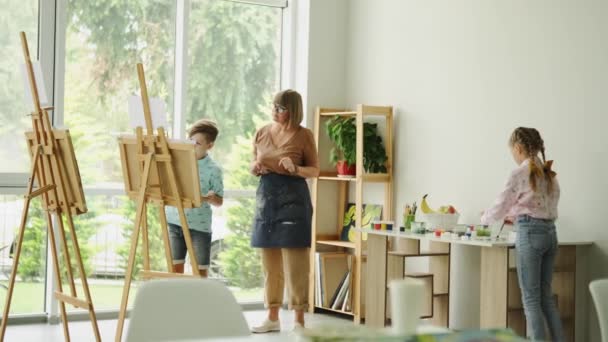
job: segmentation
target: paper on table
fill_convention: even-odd
[[[42,70],[41,65],[39,61],[33,61],[32,64],[39,100],[41,106],[47,106],[49,103],[46,90],[46,87]],[[25,63],[21,63],[21,71],[24,88],[24,92],[25,96],[24,99],[27,107],[33,105],[33,97],[31,91],[26,65]]]
[[[128,98],[128,105],[130,124],[131,128],[141,127],[146,128],[146,125],[144,116],[142,98],[139,96],[133,95]],[[166,118],[166,106],[164,100],[157,98],[149,98],[151,116],[153,128],[155,129],[159,127],[166,127],[167,123]]]

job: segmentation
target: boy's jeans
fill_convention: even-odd
[[[551,285],[553,273],[553,268],[558,246],[555,226],[552,220],[537,219],[523,214],[517,218],[518,230],[516,245],[517,255],[517,272],[527,324],[529,337],[535,340],[546,340],[544,321],[545,317],[553,341],[565,341],[563,329],[558,310],[553,297]]]

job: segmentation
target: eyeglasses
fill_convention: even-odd
[[[273,104],[272,109],[278,113],[286,112],[287,110],[287,108],[281,105],[277,104]]]

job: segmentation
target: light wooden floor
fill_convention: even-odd
[[[41,341],[50,342],[59,342],[64,340],[62,325],[52,325],[44,323],[45,324],[35,324],[9,325],[6,332],[5,341],[10,342],[37,342]],[[92,330],[90,321],[78,321],[69,324],[71,340],[79,342],[94,341],[94,337],[92,337]],[[340,324],[352,324],[351,321],[331,316],[320,314],[306,314],[306,318],[307,326],[312,327],[320,323],[334,322]],[[295,336],[290,333],[293,328],[293,312],[284,310],[281,310],[280,317],[282,325],[282,331],[279,333],[285,336],[285,341],[290,341]],[[113,341],[115,335],[117,320],[99,320],[98,324],[103,341]],[[263,321],[266,316],[266,311],[246,311],[245,316],[250,326],[255,325]],[[252,341],[256,341],[256,336],[261,339],[263,335],[253,335]]]

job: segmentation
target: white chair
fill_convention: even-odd
[[[608,342],[608,279],[601,279],[592,281],[589,286],[590,290],[595,306],[600,327],[602,342]]]
[[[128,326],[127,342],[180,341],[178,340],[224,337],[246,336],[250,334],[249,328],[240,306],[228,288],[220,282],[206,279],[167,279],[163,280],[154,280],[143,283],[138,289]]]

